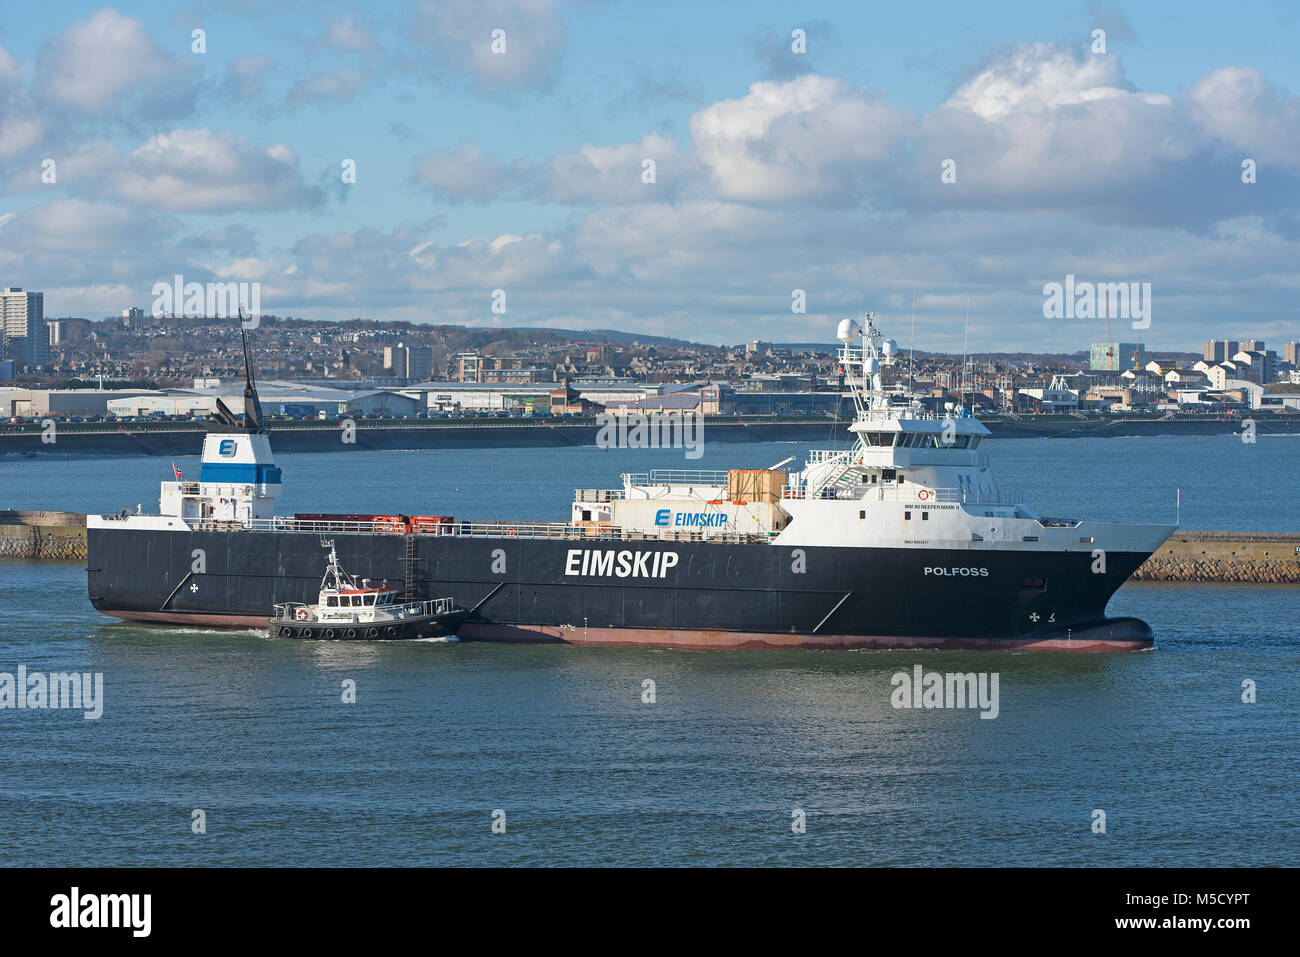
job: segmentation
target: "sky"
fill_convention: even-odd
[[[508,0],[136,3],[72,3],[8,5],[0,22],[0,284],[44,291],[46,315],[98,317],[153,306],[155,282],[258,282],[262,312],[311,318],[622,330],[714,343],[831,341],[839,318],[874,311],[889,336],[923,350],[1073,352],[1108,338],[1135,340],[1132,316],[1047,318],[1044,287],[1062,283],[1150,283],[1149,350],[1198,350],[1204,338],[1300,340],[1300,57],[1300,13],[1294,4],[957,2],[916,4]]]

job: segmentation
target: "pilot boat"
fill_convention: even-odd
[[[268,620],[268,634],[272,637],[326,640],[391,640],[432,638],[452,634],[468,614],[449,597],[430,600],[401,601],[399,590],[384,580],[377,583],[368,578],[358,579],[342,568],[332,540],[321,544],[329,553],[316,604],[290,602],[275,604],[273,616]]]

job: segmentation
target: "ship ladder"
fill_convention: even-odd
[[[407,533],[405,537],[405,550],[403,559],[404,573],[404,589],[403,600],[409,601],[414,600],[414,580],[415,568],[417,560],[416,542],[414,534]]]

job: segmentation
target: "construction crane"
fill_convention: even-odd
[[[1116,344],[1112,338],[1111,317],[1109,306],[1109,288],[1105,292],[1106,299],[1105,310],[1107,322],[1107,371],[1116,371],[1117,368],[1116,363],[1117,351]]]

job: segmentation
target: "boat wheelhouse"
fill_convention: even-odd
[[[464,612],[456,607],[452,598],[417,601],[400,600],[399,590],[382,579],[378,584],[368,578],[358,579],[346,571],[339,562],[333,540],[321,543],[329,553],[316,605],[290,602],[274,604],[274,613],[268,624],[271,636],[321,639],[368,640],[437,637],[451,633],[464,617]]]

